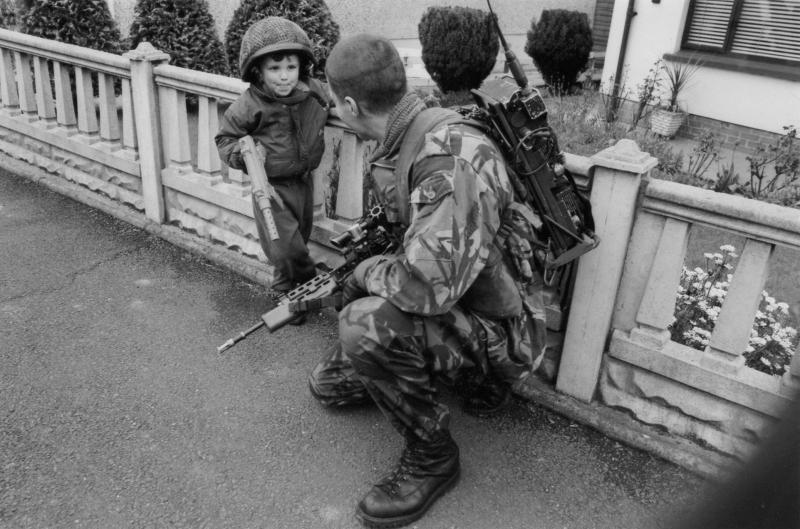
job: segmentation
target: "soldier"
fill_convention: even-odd
[[[431,123],[430,112],[416,94],[408,92],[403,63],[394,47],[387,39],[361,34],[341,41],[331,50],[326,69],[330,94],[338,115],[362,138],[380,141],[371,161],[374,193],[398,227],[403,243],[396,255],[372,257],[360,263],[343,288],[343,307],[339,316],[339,339],[309,376],[311,393],[324,405],[335,406],[374,401],[406,441],[398,466],[367,493],[357,506],[356,515],[367,527],[400,527],[420,518],[441,495],[456,483],[459,476],[459,449],[449,432],[449,410],[439,399],[436,382],[454,382],[458,374],[468,372],[484,381],[484,391],[467,403],[473,412],[494,410],[508,400],[510,384],[529,374],[544,350],[544,332],[541,290],[524,293],[496,240],[515,198],[500,151],[479,129],[464,123]],[[413,162],[407,175],[400,168],[410,148]]]

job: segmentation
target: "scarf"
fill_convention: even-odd
[[[409,92],[396,104],[389,116],[387,123],[387,127],[383,138],[378,147],[370,157],[370,163],[384,157],[398,149],[402,139],[407,129],[411,122],[426,106],[420,97],[413,92]]]

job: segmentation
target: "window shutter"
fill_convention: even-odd
[[[691,17],[685,39],[685,44],[691,47],[710,48],[722,50],[724,46],[732,12],[736,0],[695,0],[692,6]]]
[[[800,0],[771,1],[767,0],[744,0],[730,51],[736,53],[769,58],[800,61]]]

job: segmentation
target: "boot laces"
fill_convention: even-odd
[[[421,449],[416,447],[410,443],[404,450],[396,467],[384,478],[376,485],[390,495],[394,496],[399,494],[400,483],[415,475],[415,470],[419,470],[419,465],[416,460],[418,453],[422,453]]]

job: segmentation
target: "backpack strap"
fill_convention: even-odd
[[[394,171],[394,175],[398,206],[398,214],[400,222],[406,227],[409,223],[409,214],[410,206],[408,202],[410,191],[410,180],[409,176],[411,167],[425,142],[427,133],[444,123],[451,124],[459,122],[479,127],[479,123],[467,119],[454,110],[440,107],[432,107],[423,110],[413,119],[406,132],[400,148]]]

